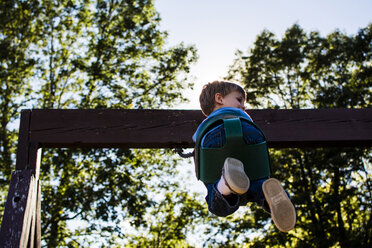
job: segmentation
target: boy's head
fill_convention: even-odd
[[[229,82],[225,81],[214,81],[205,85],[204,85],[201,93],[199,99],[200,105],[203,113],[208,116],[215,110],[221,107],[234,107],[225,105],[230,104],[233,96],[228,94],[235,92],[234,99],[241,101],[243,107],[246,97],[246,93],[242,87],[234,83]],[[228,99],[225,97],[229,95]]]

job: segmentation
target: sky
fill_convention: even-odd
[[[198,51],[199,58],[197,63],[192,66],[190,75],[195,78],[195,86],[193,90],[186,90],[185,95],[190,99],[189,103],[175,106],[179,109],[199,109],[198,97],[204,84],[222,78],[227,75],[228,68],[233,62],[235,53],[238,49],[245,52],[252,47],[257,35],[266,29],[275,34],[278,39],[284,35],[285,30],[296,24],[300,25],[306,32],[317,31],[324,36],[337,30],[353,36],[359,29],[365,27],[372,22],[372,0],[259,0],[155,0],[155,7],[160,14],[162,20],[160,28],[168,33],[167,46],[177,45],[182,42],[187,45],[195,45]]]

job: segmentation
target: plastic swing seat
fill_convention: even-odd
[[[240,160],[244,165],[245,171],[250,180],[255,180],[265,178],[270,176],[271,170],[267,145],[266,138],[263,132],[257,125],[247,118],[243,116],[228,116],[216,116],[207,120],[203,125],[196,138],[195,149],[195,154],[194,158],[195,162],[195,169],[197,178],[207,184],[215,182],[221,178],[221,173],[224,162],[227,157],[232,157]],[[218,148],[202,148],[201,143],[202,137],[212,128],[221,123],[225,124],[224,125],[226,140],[224,147]],[[242,130],[241,121],[245,121],[258,129],[262,133],[265,138],[264,142],[256,144],[246,144],[243,138],[243,134]]]

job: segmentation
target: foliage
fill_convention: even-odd
[[[23,2],[19,4],[18,8],[12,8],[12,3],[9,1],[1,1],[0,6],[0,78],[1,82],[0,107],[1,112],[0,119],[0,190],[2,197],[2,202],[5,201],[5,197],[8,187],[14,155],[16,151],[15,146],[15,142],[17,138],[17,132],[11,124],[18,118],[19,107],[23,105],[25,100],[22,96],[27,96],[29,93],[27,84],[24,79],[31,75],[31,69],[35,63],[34,59],[27,57],[27,50],[34,39],[30,25],[36,13],[29,11],[33,7],[33,3]],[[3,212],[3,203],[0,208],[0,211]]]
[[[168,193],[161,199],[161,203],[154,208],[150,213],[147,225],[150,232],[147,232],[146,238],[136,236],[130,239],[130,244],[126,247],[193,247],[184,241],[188,238],[185,235],[184,228],[190,231],[195,229],[195,225],[202,223],[203,219],[207,217],[207,209],[201,203],[195,201],[195,195],[190,196],[187,192],[181,192],[176,194]],[[179,207],[174,208],[169,202],[175,203],[174,204]],[[171,186],[176,189],[179,185],[175,184]],[[155,218],[150,216],[157,216]]]
[[[186,78],[190,65],[197,60],[195,47],[180,44],[171,48],[165,48],[167,34],[159,29],[160,18],[151,0],[127,1],[84,0],[64,1],[15,1],[1,1],[0,20],[0,67],[1,87],[0,102],[1,112],[0,151],[2,207],[4,203],[11,172],[14,167],[16,134],[15,125],[21,108],[110,108],[131,109],[169,107],[186,100],[181,93],[183,89],[192,87],[193,83]],[[41,172],[42,190],[42,238],[43,246],[51,247],[64,246],[80,247],[92,244],[118,246],[126,239],[126,230],[121,226],[124,220],[132,227],[147,227],[146,214],[160,204],[149,196],[157,189],[158,194],[180,194],[181,200],[187,196],[170,187],[166,179],[177,174],[177,162],[168,150],[137,150],[119,149],[85,150],[48,149],[43,152]],[[191,220],[191,214],[198,215],[197,211],[190,213],[183,226],[173,226],[169,223],[164,223],[176,232],[177,242],[184,242],[188,224]],[[180,208],[181,202],[166,201],[162,206],[166,209]],[[166,236],[165,240],[175,240],[174,236]]]
[[[286,31],[281,40],[276,39],[273,33],[266,30],[257,36],[256,42],[247,54],[237,50],[236,59],[230,69],[228,79],[242,82],[248,93],[247,101],[250,106],[269,108],[356,108],[371,107],[372,69],[372,24],[361,30],[355,35],[349,36],[337,31],[322,38],[318,32],[305,33],[299,25],[294,25]],[[234,238],[243,237],[248,247],[367,247],[372,244],[371,193],[371,178],[366,168],[371,162],[371,150],[360,148],[333,148],[319,149],[287,149],[271,151],[274,176],[280,179],[290,193],[297,210],[298,221],[295,229],[287,234],[278,232],[272,225],[259,236],[252,238],[240,235],[248,230],[242,227]],[[253,212],[256,219],[269,221],[268,216],[261,211]],[[251,223],[251,218],[243,218],[247,223]],[[259,231],[263,225],[256,225],[255,229]],[[234,220],[239,224],[243,220]]]

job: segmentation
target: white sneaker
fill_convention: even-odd
[[[293,229],[295,225],[296,221],[296,212],[294,207],[287,194],[284,190],[281,184],[278,180],[274,178],[270,178],[263,183],[262,187],[265,197],[270,209],[272,218],[276,226],[279,230],[283,232],[287,232]]]
[[[249,179],[244,170],[244,166],[242,162],[241,161],[234,158],[229,157],[225,159],[224,166],[222,172],[222,176],[224,179],[227,187],[233,192],[237,194],[243,194],[248,191],[249,187],[250,184]]]

